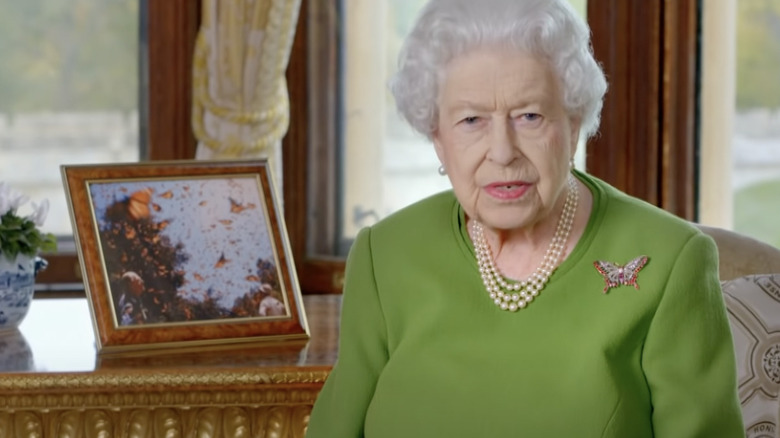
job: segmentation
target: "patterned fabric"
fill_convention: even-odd
[[[778,417],[780,413],[780,316],[780,273],[774,274],[750,275],[722,282],[722,287],[734,338],[738,368],[739,395],[743,410],[743,415],[747,438],[780,437],[778,426]]]

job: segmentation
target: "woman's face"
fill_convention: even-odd
[[[488,47],[470,51],[453,59],[446,67],[440,87],[438,105],[439,113],[438,126],[433,136],[436,153],[446,170],[455,194],[468,216],[494,229],[510,230],[532,227],[547,217],[561,197],[570,168],[569,163],[575,152],[579,130],[579,121],[570,118],[563,106],[561,90],[553,71],[546,61],[513,49]]]

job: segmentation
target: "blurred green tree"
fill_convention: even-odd
[[[780,108],[780,1],[774,0],[740,0],[738,4],[737,29],[737,67],[736,104],[738,109],[762,108],[775,109]]]
[[[736,192],[734,208],[734,228],[739,231],[762,241],[780,248],[780,230],[777,226],[776,218],[780,212],[778,197],[780,193],[780,180],[771,180],[755,184],[744,188]]]
[[[4,55],[0,67],[0,113],[55,111],[65,109],[71,111],[92,111],[104,109],[121,109],[129,111],[137,108],[139,32],[136,26],[139,0],[23,0],[0,0],[0,54]]]

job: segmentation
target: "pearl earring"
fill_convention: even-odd
[[[441,164],[438,168],[438,171],[439,175],[443,176],[446,175],[446,170],[444,166],[442,165]]]

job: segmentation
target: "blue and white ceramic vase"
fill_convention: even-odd
[[[28,313],[33,298],[35,278],[38,272],[44,269],[48,263],[40,257],[32,257],[19,254],[11,261],[0,252],[0,330],[16,329]]]

